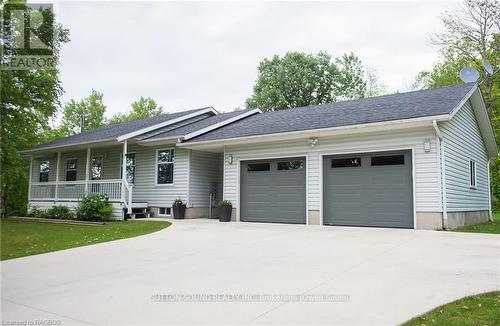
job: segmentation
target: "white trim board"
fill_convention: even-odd
[[[120,136],[115,139],[118,141],[123,141],[139,135],[170,125],[192,118],[203,114],[210,113],[217,115],[218,113],[213,107],[207,107],[209,108],[202,109],[189,114],[183,115],[177,118],[168,120],[157,124],[128,133]]]

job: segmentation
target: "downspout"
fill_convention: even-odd
[[[440,164],[441,182],[442,207],[443,221],[443,228],[446,228],[448,224],[447,211],[446,188],[446,175],[445,152],[445,142],[436,120],[433,120],[432,124],[436,133],[439,151],[440,151],[440,158],[441,166]]]

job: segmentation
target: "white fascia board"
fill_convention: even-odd
[[[194,138],[200,135],[211,131],[226,125],[242,119],[249,116],[262,113],[263,112],[259,109],[253,109],[229,119],[220,122],[201,129],[188,134],[182,137],[181,140],[184,141]]]
[[[450,119],[453,118],[453,117],[460,109],[465,104],[478,88],[478,84],[476,83],[471,89],[457,105],[453,109],[450,113]]]
[[[44,151],[57,149],[61,149],[91,144],[104,143],[114,142],[117,139],[113,138],[110,138],[106,139],[102,139],[98,140],[81,142],[69,144],[62,145],[58,145],[46,147],[31,149],[23,150],[18,152],[22,155],[28,155],[32,153],[42,152]]]
[[[498,156],[498,146],[496,142],[496,138],[491,123],[488,112],[486,108],[484,100],[481,92],[479,88],[477,88],[470,98],[470,99],[475,116],[489,156],[490,158],[494,158]]]
[[[173,119],[160,123],[141,129],[135,131],[127,134],[122,135],[116,138],[117,141],[122,141],[139,135],[145,133],[164,127],[170,125],[192,118],[203,114],[210,113],[217,115],[218,113],[214,108],[210,107],[205,109],[204,109]]]
[[[177,146],[182,147],[187,147],[207,144],[228,143],[244,143],[254,139],[260,141],[264,141],[279,137],[280,138],[288,137],[291,138],[295,138],[306,135],[318,136],[320,134],[333,134],[342,132],[347,133],[363,132],[367,129],[377,130],[388,130],[400,128],[412,128],[420,126],[427,126],[432,127],[432,121],[440,122],[449,120],[449,114],[441,114],[443,115],[438,115],[415,118],[395,120],[345,126],[304,130],[278,133],[265,134],[222,139],[182,143],[178,143]]]

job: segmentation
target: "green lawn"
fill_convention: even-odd
[[[464,232],[485,233],[489,233],[500,234],[500,212],[493,212],[493,222],[485,222],[480,224],[468,226],[463,227],[452,230],[453,231]]]
[[[437,308],[426,314],[415,318],[403,324],[403,326],[420,326],[424,325],[428,326],[433,325],[443,326],[454,325],[470,325],[487,326],[500,325],[500,292],[496,291],[480,295],[468,297],[459,300]]]
[[[169,226],[172,223],[165,221],[141,221],[109,222],[104,225],[96,226],[61,224],[56,224],[33,221],[24,221],[9,219],[3,219],[0,223],[1,246],[0,249],[0,260],[15,258],[82,246],[114,240],[133,237],[150,233],[160,230]]]

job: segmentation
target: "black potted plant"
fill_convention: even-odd
[[[185,215],[186,206],[180,198],[178,198],[173,202],[172,206],[173,210],[174,219],[184,219]]]
[[[231,221],[232,209],[232,203],[228,200],[224,200],[219,203],[219,221],[222,222],[227,222]]]

